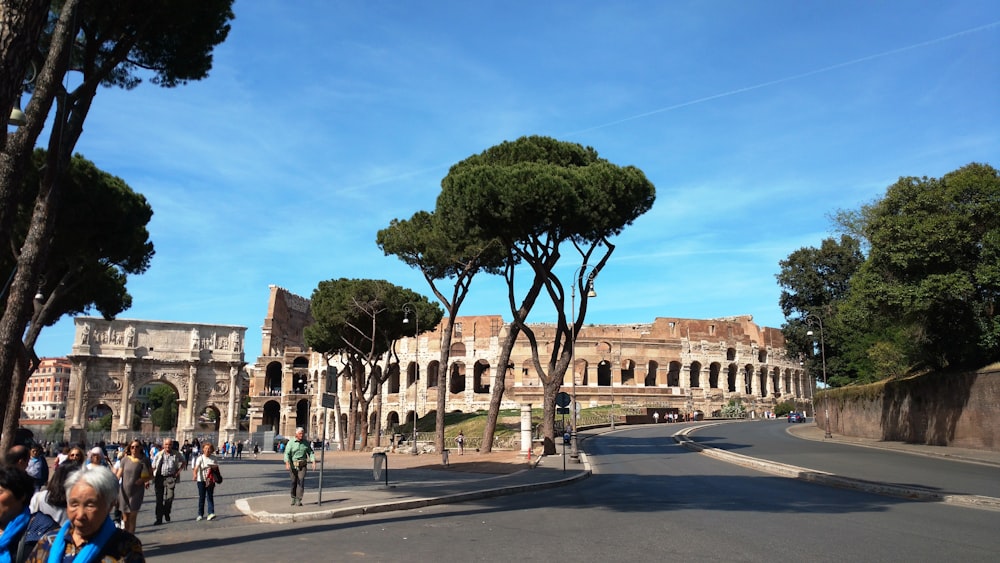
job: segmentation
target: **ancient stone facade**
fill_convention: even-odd
[[[708,320],[658,318],[647,324],[583,326],[578,337],[572,378],[567,372],[562,389],[573,392],[582,407],[612,404],[638,408],[655,407],[667,412],[714,414],[733,398],[761,414],[782,401],[793,401],[800,410],[811,410],[814,382],[796,359],[787,357],[781,330],[755,325],[750,315]],[[441,329],[399,342],[400,369],[391,371],[373,408],[371,427],[388,429],[436,409],[438,391],[446,392],[447,411],[471,412],[488,408],[501,346],[510,326],[498,315],[459,317],[455,323],[449,366],[442,370],[439,362]],[[301,330],[310,323],[307,300],[272,286],[261,356],[250,369],[251,430],[269,430],[289,436],[297,425],[305,427],[310,436],[320,436],[326,423],[326,436],[336,437],[347,423],[333,424],[333,411],[321,408],[323,393],[335,393],[344,412],[350,403],[344,379],[328,374],[324,358],[307,349]],[[521,337],[514,348],[506,376],[503,408],[516,408],[525,404],[541,405],[543,392],[527,340]],[[532,324],[544,359],[555,331],[555,325]]]
[[[244,368],[244,343],[246,327],[236,326],[119,319],[108,321],[101,318],[79,317],[75,319],[75,335],[71,353],[68,358],[72,364],[67,409],[67,431],[69,441],[78,442],[85,438],[87,412],[99,405],[112,411],[112,438],[123,442],[135,434],[131,429],[134,417],[140,416],[134,409],[139,389],[146,385],[161,383],[171,386],[177,393],[178,415],[176,437],[180,440],[194,438],[198,415],[208,408],[216,411],[220,439],[232,439],[238,430],[240,401],[246,392],[248,376]]]

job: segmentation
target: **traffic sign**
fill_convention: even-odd
[[[337,396],[338,395],[330,393],[323,393],[321,399],[321,406],[325,408],[336,408]]]
[[[568,393],[564,392],[558,392],[555,403],[559,407],[568,407],[571,402],[571,397]]]
[[[571,410],[567,407],[557,407],[556,410],[556,414],[569,414]]]

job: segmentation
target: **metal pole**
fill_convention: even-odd
[[[325,468],[325,460],[326,428],[328,416],[328,408],[324,407],[323,416],[321,438],[321,454],[320,469],[318,481],[318,506],[322,506],[323,475]]]
[[[414,396],[413,427],[412,432],[412,455],[418,455],[417,443],[418,397],[419,363],[418,351],[419,319],[415,306],[409,303],[403,306],[404,316],[404,324],[408,323],[409,317],[409,313],[413,312],[415,329],[414,334],[414,380],[413,382]]]
[[[572,382],[572,404],[573,402],[571,437],[571,456],[574,460],[578,460],[577,425],[578,417],[577,419],[578,406],[576,392],[575,359],[575,343],[576,339],[575,312],[575,290],[577,282],[577,273],[574,273],[571,290],[571,362],[570,366]]]
[[[824,389],[828,391],[826,364],[825,363],[825,333],[822,319],[819,315],[809,314],[805,319],[807,324],[819,326],[820,334],[820,339],[822,370]],[[832,438],[829,413],[829,395],[824,400],[825,438]],[[814,416],[815,414],[815,395],[814,395],[813,402]],[[813,332],[809,330],[806,335],[812,336]]]

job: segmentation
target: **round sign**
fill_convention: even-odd
[[[571,402],[571,397],[568,393],[564,392],[558,393],[555,401],[557,406],[562,407],[567,407]]]

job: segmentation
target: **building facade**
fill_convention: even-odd
[[[71,373],[71,362],[66,358],[42,358],[38,369],[32,374],[27,383],[22,403],[22,419],[33,420],[53,420],[65,418],[67,397]]]
[[[791,401],[801,410],[810,409],[815,384],[796,358],[788,358],[780,329],[757,326],[750,315],[716,319],[656,318],[645,324],[583,326],[578,335],[573,370],[567,370],[562,390],[573,393],[581,407],[612,405],[638,409],[657,408],[664,412],[716,414],[731,400],[738,400],[758,414],[772,409],[778,402]],[[499,352],[510,327],[499,315],[458,317],[455,322],[448,367],[439,366],[441,325],[437,330],[398,342],[399,370],[391,370],[371,411],[370,428],[389,429],[435,410],[439,391],[446,394],[447,411],[472,412],[488,408],[498,369],[505,369],[503,409],[542,404],[543,391],[527,339],[518,339],[507,367],[498,367]],[[307,349],[302,331],[311,321],[308,300],[272,285],[268,313],[264,322],[262,353],[247,370],[250,378],[250,430],[289,435],[300,425],[312,436],[339,437],[346,427],[346,415],[335,425],[333,410],[322,408],[323,394],[335,394],[343,412],[349,409],[349,390],[322,356]],[[531,324],[545,359],[556,330],[555,325]]]

